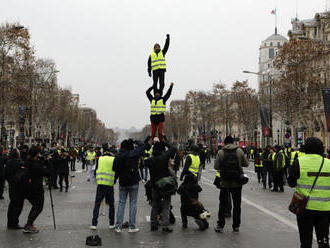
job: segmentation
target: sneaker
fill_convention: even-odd
[[[233,232],[235,233],[239,233],[239,228],[233,228]]]
[[[221,228],[218,224],[217,226],[215,226],[214,230],[216,231],[214,232],[223,233],[224,232],[222,226]]]
[[[93,225],[91,226],[90,227],[91,230],[96,230],[97,228],[97,226],[95,225]]]
[[[94,238],[94,240],[97,245],[98,246],[102,246],[102,240],[101,239],[97,234]]]
[[[139,232],[139,229],[137,228],[129,228],[128,232],[130,233],[134,233]]]
[[[98,245],[97,241],[92,237],[94,236],[88,236],[86,239],[86,245],[89,246],[98,246]]]
[[[113,230],[117,233],[121,233],[122,231],[122,229],[118,227]]]
[[[109,229],[114,229],[115,227],[115,225],[109,225]]]
[[[38,233],[39,231],[35,226],[31,225],[26,225],[23,230],[23,233]]]
[[[142,182],[143,183],[147,182],[143,179]]]

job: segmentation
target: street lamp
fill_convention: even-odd
[[[262,76],[264,80],[264,76],[267,75],[267,79],[269,87],[269,117],[270,135],[271,135],[270,137],[273,137],[272,128],[272,119],[273,115],[272,110],[272,79],[270,74],[269,73],[265,74],[260,73],[256,72],[246,71],[248,70],[243,70],[243,73],[250,74],[259,75],[257,76]],[[269,145],[269,138],[268,136],[267,139],[267,145]]]

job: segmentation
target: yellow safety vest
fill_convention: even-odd
[[[163,101],[163,99],[159,99],[156,103],[156,100],[153,99],[151,103],[151,115],[157,115],[164,114],[166,111],[166,106]]]
[[[98,164],[98,168],[96,171],[96,181],[98,185],[103,185],[112,186],[114,185],[115,173],[113,170],[114,157],[110,156],[101,156],[99,159]]]
[[[150,157],[151,159],[152,153],[152,149],[148,150],[145,150],[145,154],[149,154],[149,156],[145,156],[144,159],[145,160],[149,159]]]
[[[162,51],[161,50],[158,54],[154,51],[153,51],[150,56],[151,58],[151,67],[153,71],[155,70],[162,69],[166,69],[166,63],[165,58]]]
[[[96,153],[94,152],[90,152],[88,151],[86,156],[86,160],[91,161],[95,159],[96,157]]]
[[[260,168],[263,167],[263,163],[261,159],[261,155],[263,155],[261,153],[259,154],[260,158],[260,164],[255,164],[255,168],[256,167]]]
[[[199,156],[197,155],[189,154],[190,158],[191,158],[192,162],[189,168],[189,171],[196,176],[197,176],[199,172],[200,160]]]
[[[316,182],[315,186],[310,195],[309,193],[322,162],[322,156],[315,154],[308,154],[298,158],[300,169],[300,177],[297,181],[296,191],[301,194],[308,196],[309,194],[309,199],[305,209],[320,211],[330,211],[330,160],[325,158],[323,167],[321,173]]]
[[[281,169],[285,168],[285,153],[284,155],[283,151],[279,151],[278,153],[274,153],[273,156],[273,162],[275,162],[275,164],[273,164],[273,168],[277,169]],[[283,164],[278,164],[278,160],[275,159],[279,156],[283,156],[282,163]]]

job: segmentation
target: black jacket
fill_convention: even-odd
[[[139,146],[134,150],[127,150],[121,149],[117,155],[116,155],[113,166],[113,170],[115,173],[115,180],[116,182],[119,177],[119,185],[124,187],[131,186],[132,186],[139,183],[140,179],[140,177],[138,167],[138,161],[139,157],[143,156],[144,152],[144,151],[148,147],[144,144],[140,143],[138,144]]]
[[[171,38],[167,37],[164,47],[162,50],[164,56],[164,58],[167,52],[169,47],[170,39]],[[149,56],[148,61],[148,73],[150,74],[152,69],[151,66],[151,56]],[[159,69],[162,70],[166,71],[166,69]]]
[[[5,178],[8,182],[10,184],[14,184],[14,178],[18,170],[21,166],[24,166],[24,162],[20,159],[9,159],[6,164],[5,171]]]
[[[49,171],[40,160],[34,160],[30,159],[25,162],[25,166],[29,169],[30,176],[30,180],[29,185],[28,192],[33,194],[36,193],[42,193],[44,192],[43,187],[43,177],[46,177],[50,175]]]
[[[58,157],[57,158],[55,162],[56,164],[56,169],[58,174],[64,175],[68,175],[69,173],[69,163],[70,159],[69,156],[68,156],[64,158],[60,156]]]
[[[166,145],[169,149],[165,152],[157,153],[153,153],[153,157],[149,158],[150,159],[145,160],[145,166],[149,168],[150,174],[150,180],[152,184],[152,185],[160,179],[164,177],[170,176],[169,166],[169,162],[170,158],[174,157],[177,149],[167,144]]]
[[[167,101],[171,95],[173,87],[172,85],[171,85],[166,94],[162,97],[158,99],[154,98],[151,94],[151,92],[153,89],[153,87],[150,87],[146,92],[147,97],[150,103],[153,101],[151,100],[156,100],[156,103],[159,100],[163,99],[163,103],[166,104]],[[159,114],[157,115],[150,115],[150,118],[151,122],[157,123],[164,122],[165,120],[165,115],[163,114]]]

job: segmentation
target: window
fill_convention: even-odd
[[[274,48],[269,48],[269,58],[272,59],[274,58]]]
[[[279,41],[277,44],[278,47],[281,47],[281,43]]]
[[[273,46],[273,42],[270,42],[270,46]]]

